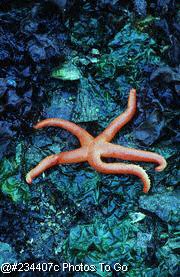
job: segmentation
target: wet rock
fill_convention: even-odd
[[[7,88],[6,85],[5,79],[1,78],[0,79],[0,98],[2,98],[5,94]]]
[[[36,62],[41,61],[46,59],[46,54],[45,50],[42,46],[37,44],[33,41],[30,41],[28,45],[28,50],[29,54],[35,63]]]
[[[73,120],[76,122],[83,122],[94,121],[98,119],[98,113],[99,111],[97,99],[96,99],[94,90],[90,83],[86,79],[82,79],[81,81],[76,104],[75,109],[73,113]]]
[[[0,61],[8,61],[6,60],[10,59],[10,52],[4,47],[3,46],[0,50]]]
[[[148,211],[154,214],[160,218],[164,221],[168,223],[172,222],[174,223],[178,223],[179,219],[179,215],[178,211],[180,203],[180,198],[179,200],[178,192],[174,191],[175,192],[168,192],[160,193],[149,196],[141,196],[139,202],[139,207],[143,209]]]
[[[26,34],[31,34],[35,33],[38,29],[38,22],[32,21],[32,19],[27,19],[29,20],[22,20],[21,25],[21,31]]]
[[[12,78],[0,78],[0,98],[1,98],[7,94],[8,89],[12,89],[16,88],[16,84],[17,85],[15,80]]]
[[[166,14],[171,8],[172,10],[175,5],[174,2],[176,1],[172,0],[158,0],[157,2],[157,6],[159,10],[160,10],[162,14]]]
[[[162,81],[163,78],[163,81],[167,83],[174,82],[180,82],[180,70],[178,69],[174,69],[167,66],[162,66],[164,67],[160,67],[153,72],[150,77],[151,82],[152,81],[158,79],[159,79]]]
[[[147,119],[140,124],[135,130],[134,132],[133,132],[137,140],[138,140],[144,144],[146,145],[150,145],[154,143],[160,136],[163,128],[165,126],[165,122],[163,118],[162,119],[162,115],[158,110],[154,109],[151,113],[147,115]]]
[[[42,61],[48,59],[49,59],[58,55],[59,55],[60,47],[60,46],[57,39],[56,38],[52,36],[48,36],[47,34],[36,34],[38,35],[34,35],[34,39],[28,42],[28,50],[29,54],[35,63],[36,62]]]
[[[163,19],[156,20],[155,22],[155,26],[166,34],[166,38],[168,42],[169,40],[170,32],[168,24],[166,19],[163,18]]]
[[[146,16],[147,10],[147,4],[146,0],[134,0],[133,3],[134,1],[134,5],[136,13],[141,16]]]
[[[46,105],[44,105],[43,116],[51,118],[52,117],[62,118],[68,120],[70,120],[72,116],[72,112],[74,107],[74,103],[75,95],[74,97],[66,91],[62,91],[61,89],[50,92],[49,93],[49,103]]]
[[[11,140],[16,133],[12,128],[13,127],[12,124],[6,121],[0,121],[0,135],[1,133],[0,142],[0,158],[2,158],[3,154],[6,152],[7,148],[11,141]]]
[[[68,1],[66,0],[50,0],[51,2],[55,4],[62,10],[64,10],[66,7]]]
[[[98,0],[97,3],[98,7],[102,8],[106,8],[110,7],[112,10],[112,8],[118,6],[116,5],[118,1],[119,0]]]
[[[59,58],[63,59],[67,51],[66,42],[68,38],[68,34],[64,32],[64,28],[62,22],[62,16],[52,8],[52,15],[47,8],[43,9],[44,4],[42,0],[35,4],[33,1],[26,3],[21,1],[14,3],[8,0],[9,6],[1,5],[4,7],[0,13],[0,20],[2,28],[0,30],[0,43],[2,46],[0,50],[0,115],[5,121],[12,122],[14,127],[18,133],[26,133],[27,129],[37,118],[43,104],[41,100],[44,94],[46,85],[49,81],[50,77],[50,70],[58,64],[53,65]],[[10,144],[6,140],[5,132],[3,131],[0,138],[1,144],[6,145]],[[7,149],[7,146],[1,151],[0,157]]]
[[[177,37],[176,39],[176,37],[172,35],[171,38],[172,44],[169,52],[169,56],[173,64],[179,66],[180,60],[180,50],[179,43],[180,43],[178,39]]]
[[[168,89],[162,89],[159,93],[159,97],[163,102],[165,104],[168,106],[172,105],[170,104],[175,104],[175,100],[174,97],[173,92],[172,90],[167,88]]]
[[[175,84],[175,89],[179,96],[180,94],[180,84],[176,85]]]
[[[22,98],[17,95],[15,90],[8,90],[7,94],[5,95],[7,95],[7,99],[6,102],[7,100],[6,107],[9,109],[18,109],[18,108],[22,102],[23,101]]]

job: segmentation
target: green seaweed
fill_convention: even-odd
[[[52,71],[52,75],[50,75],[54,78],[57,78],[62,80],[71,81],[79,80],[81,78],[81,74],[78,68],[71,62],[63,64],[60,68],[55,69]]]
[[[8,159],[5,158],[1,163],[0,166],[0,188],[2,192],[10,197],[11,197],[14,202],[20,202],[27,201],[30,197],[30,192],[29,187],[24,180],[24,176],[22,176],[22,161],[21,157],[22,153],[22,146],[20,143],[16,148],[16,157]]]
[[[148,269],[145,264],[144,260],[148,252],[148,245],[152,243],[153,236],[152,232],[146,233],[138,223],[134,223],[128,216],[124,220],[118,221],[114,218],[110,218],[104,221],[97,218],[93,224],[85,225],[78,225],[70,230],[69,238],[65,241],[63,246],[65,258],[73,264],[77,264],[82,263],[96,266],[96,274],[100,276],[112,276],[112,270],[116,263],[128,266],[123,268],[127,276],[138,276],[136,274],[140,272],[145,273]],[[103,263],[111,266],[111,272],[102,271],[100,263]]]

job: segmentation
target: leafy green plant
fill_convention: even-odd
[[[23,201],[27,201],[28,200],[30,195],[29,192],[29,187],[26,183],[21,180],[23,180],[22,176],[21,159],[21,154],[22,148],[20,143],[16,148],[16,156],[12,158],[8,159],[5,158],[0,164],[0,188],[3,193],[11,197],[11,199],[15,202]]]

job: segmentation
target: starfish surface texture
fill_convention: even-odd
[[[69,121],[57,118],[50,118],[41,121],[34,126],[35,129],[39,129],[45,127],[50,126],[63,128],[69,131],[79,139],[81,147],[75,150],[60,153],[49,156],[44,159],[34,168],[27,174],[26,179],[27,183],[33,183],[31,181],[47,169],[59,164],[77,163],[86,161],[96,170],[102,173],[109,174],[130,174],[138,176],[142,180],[144,193],[148,192],[150,188],[150,180],[147,174],[143,168],[134,164],[126,164],[118,162],[114,163],[106,163],[101,160],[101,158],[117,158],[122,160],[126,160],[144,162],[150,162],[158,164],[155,170],[157,171],[161,171],[167,166],[166,160],[162,156],[157,153],[129,148],[123,146],[110,143],[118,131],[132,119],[136,111],[136,89],[131,89],[130,91],[127,108],[124,112],[111,122],[109,126],[100,134],[96,137],[94,137],[85,130],[77,125]]]

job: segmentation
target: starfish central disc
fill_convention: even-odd
[[[134,164],[126,164],[118,162],[114,163],[106,163],[102,161],[101,157],[110,158],[117,158],[124,160],[156,163],[157,165],[155,169],[157,171],[161,171],[167,166],[166,160],[159,154],[152,152],[139,150],[110,143],[118,131],[132,119],[136,111],[136,89],[131,89],[129,95],[127,109],[123,113],[113,120],[105,130],[95,138],[85,130],[79,126],[69,121],[57,118],[50,118],[39,122],[34,128],[37,129],[50,126],[63,128],[69,131],[79,139],[81,146],[80,148],[70,151],[52,155],[45,158],[34,168],[27,174],[26,179],[27,183],[32,183],[33,179],[49,168],[59,164],[67,164],[83,162],[87,161],[93,168],[99,172],[106,174],[131,174],[137,176],[142,180],[144,193],[148,192],[150,188],[150,180],[147,174],[143,168]]]

